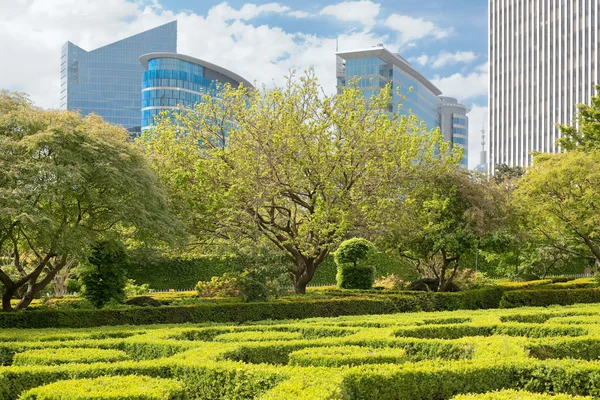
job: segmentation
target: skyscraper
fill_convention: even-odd
[[[238,87],[240,83],[249,88],[254,88],[251,83],[238,75],[226,69],[208,62],[185,55],[172,53],[152,53],[141,56],[139,60],[144,69],[141,93],[142,105],[141,114],[142,121],[141,126],[145,130],[153,124],[155,116],[166,110],[174,110],[179,106],[192,107],[203,99],[204,95],[209,94],[213,95],[218,88],[217,82],[221,84],[229,84],[233,87]],[[138,119],[140,114],[138,109]]]
[[[600,34],[599,0],[489,0],[489,54],[490,58],[489,91],[489,137],[490,147],[488,169],[493,175],[495,165],[500,164],[525,167],[531,164],[531,152],[536,151],[553,153],[560,150],[555,143],[560,134],[554,123],[569,124],[573,122],[577,103],[587,103],[594,93],[594,86],[600,82],[600,54],[599,50]]]
[[[60,103],[61,109],[78,110],[83,115],[95,113],[103,117],[106,121],[123,126],[133,133],[140,133],[140,113],[142,101],[141,93],[142,77],[145,70],[139,59],[144,54],[154,52],[177,52],[177,22],[174,21],[163,25],[107,45],[88,52],[68,41],[62,48],[61,61],[61,84]]]
[[[342,88],[353,79],[364,94],[365,98],[370,98],[389,83],[391,83],[392,98],[388,108],[388,112],[396,112],[401,103],[400,114],[406,115],[411,112],[430,129],[440,128],[445,140],[451,142],[453,147],[459,147],[464,149],[462,165],[468,168],[468,120],[467,113],[471,110],[453,98],[441,96],[442,92],[419,72],[405,59],[399,55],[391,52],[381,45],[366,49],[346,52],[337,52],[336,72],[338,88]],[[399,95],[397,89],[401,89]]]

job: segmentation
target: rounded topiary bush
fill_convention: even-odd
[[[376,248],[370,241],[360,238],[353,238],[343,242],[333,256],[337,267],[337,276],[336,274],[337,287],[345,289],[371,289],[375,279],[375,271],[373,266],[365,264],[369,257],[375,253]]]
[[[21,396],[19,400],[118,400],[122,399],[133,400],[182,400],[186,398],[183,384],[176,380],[151,377],[130,375],[131,376],[108,376],[92,379],[65,380],[29,390]]]

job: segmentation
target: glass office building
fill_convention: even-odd
[[[190,107],[201,101],[204,95],[209,94],[214,95],[219,83],[224,84],[228,83],[237,88],[241,82],[244,86],[252,88],[252,84],[238,75],[224,68],[199,59],[176,53],[152,53],[143,55],[139,59],[143,68],[142,89],[141,125],[142,129],[148,129],[153,123],[155,117],[165,110],[174,110],[181,106]]]
[[[370,98],[391,83],[392,100],[388,105],[388,111],[407,115],[411,113],[426,124],[428,129],[440,128],[446,141],[452,142],[452,146],[459,146],[464,149],[463,165],[466,169],[468,162],[468,119],[466,115],[470,110],[453,99],[441,96],[442,92],[432,83],[415,70],[409,62],[399,55],[391,52],[379,45],[368,49],[346,52],[337,52],[336,70],[338,89],[342,88],[351,82],[355,82],[364,94],[365,98]]]
[[[88,52],[69,41],[63,46],[61,57],[61,82],[60,105],[61,109],[78,111],[83,115],[94,113],[99,115],[109,122],[121,125],[134,134],[140,132],[140,120],[142,76],[144,69],[139,60],[141,55],[152,52],[177,52],[177,22],[174,21]]]

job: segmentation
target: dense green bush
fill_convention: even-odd
[[[349,289],[371,289],[375,279],[375,270],[373,266],[369,264],[368,259],[375,254],[376,250],[375,246],[368,240],[360,238],[352,238],[341,243],[334,254],[334,258],[337,268],[336,280],[338,288]]]
[[[338,266],[336,279],[338,287],[344,289],[362,289],[367,290],[372,288],[375,278],[375,272],[373,267],[369,265],[361,265],[355,266],[351,264],[343,264]]]
[[[592,400],[592,397],[586,396],[574,396],[563,394],[557,394],[555,395],[512,390],[503,390],[480,394],[468,394],[455,396],[452,400]]]
[[[419,279],[412,282],[407,286],[407,290],[422,291],[426,291],[437,292],[439,281],[437,278],[422,278],[424,279]],[[446,292],[456,292],[460,291],[459,285],[454,282],[450,282],[447,286]]]
[[[127,282],[125,276],[126,254],[122,245],[115,241],[102,241],[95,245],[89,258],[86,266],[82,267],[79,273],[81,282],[83,286],[83,297],[90,301],[97,308],[101,308],[107,303],[112,300],[122,303],[125,299],[125,287]]]

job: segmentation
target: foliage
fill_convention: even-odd
[[[19,300],[14,309],[24,309],[55,277],[60,271],[76,260],[88,258],[90,247],[100,238],[115,235],[131,240],[150,240],[160,233],[162,238],[169,238],[175,225],[169,213],[163,191],[142,153],[129,141],[125,129],[106,123],[99,116],[91,115],[84,118],[73,112],[37,109],[24,94],[1,91],[0,96],[0,279],[3,289],[3,311],[12,311],[11,299],[17,296]]]
[[[355,228],[364,217],[367,206],[374,204],[374,198],[396,196],[398,191],[377,193],[405,178],[408,172],[432,164],[459,164],[460,156],[446,157],[448,146],[437,131],[429,133],[414,117],[389,116],[387,110],[391,90],[382,90],[376,98],[365,99],[359,87],[349,88],[334,96],[324,95],[313,73],[309,71],[299,78],[291,75],[284,86],[267,91],[223,86],[214,99],[209,94],[191,110],[182,110],[174,115],[164,117],[142,140],[146,152],[152,156],[157,173],[169,188],[175,212],[188,222],[188,230],[199,244],[239,246],[248,243],[267,243],[290,260],[288,273],[298,293],[303,293],[319,266],[346,235]]]
[[[558,144],[564,149],[568,151],[578,150],[579,151],[591,151],[600,149],[600,84],[596,88],[598,94],[591,98],[590,105],[584,104],[579,104],[577,120],[572,126],[562,125],[558,126],[561,132],[561,138],[558,139]]]
[[[27,400],[86,400],[90,399],[105,400],[181,400],[187,399],[183,385],[175,380],[132,375],[120,377],[101,377],[93,379],[88,379],[61,381],[34,389],[24,394],[20,399]]]
[[[407,290],[423,291],[430,292],[435,292],[439,290],[439,278],[422,278],[412,282],[407,286]],[[452,282],[448,282],[444,291],[451,292],[457,292],[461,290],[459,286],[455,282],[451,281]]]
[[[389,290],[405,290],[408,283],[400,278],[400,277],[394,274],[390,274],[383,277],[376,278],[374,284],[376,286],[382,287]]]
[[[455,167],[439,168],[424,166],[407,180],[412,189],[404,196],[400,195],[391,198],[381,197],[371,212],[378,217],[374,236],[382,238],[384,245],[397,250],[405,257],[412,262],[422,278],[432,278],[438,281],[436,291],[448,290],[459,269],[461,258],[477,248],[481,240],[501,226],[505,211],[503,198],[495,185],[477,180],[467,171]]]
[[[368,240],[361,238],[353,238],[342,242],[334,254],[334,260],[338,267],[343,264],[350,263],[356,268],[358,261],[367,259],[376,249],[374,245]]]
[[[236,274],[232,273],[226,273],[221,276],[213,276],[210,281],[199,281],[196,286],[195,289],[200,297],[236,297],[239,293]]]
[[[558,399],[568,399],[568,395],[597,398],[600,393],[597,383],[600,378],[600,334],[597,304],[565,307],[489,310],[485,312],[404,313],[389,315],[365,315],[312,319],[308,321],[266,321],[249,324],[222,324],[102,327],[85,330],[77,329],[0,330],[0,357],[5,365],[0,371],[0,399],[11,400],[19,398],[76,399],[175,399],[179,400],[206,399],[315,400],[354,399],[401,400],[449,399],[461,394],[493,399],[510,398],[515,394],[542,399],[544,393]],[[50,354],[58,348],[61,354],[82,352],[91,356],[85,362],[54,365],[10,365],[24,353]],[[116,362],[93,362],[95,351],[101,361],[106,349],[118,349],[128,354],[132,359]],[[461,297],[463,294],[439,293],[428,297]],[[241,306],[265,308],[265,303],[249,303]],[[14,318],[24,316],[27,312],[2,314]]]
[[[150,285],[146,284],[137,285],[134,279],[127,279],[124,289],[124,293],[127,298],[144,295],[150,291]],[[125,272],[127,269],[125,267]]]
[[[366,265],[340,264],[338,266],[336,279],[337,281],[337,287],[344,289],[372,289],[375,278],[375,271],[373,267],[374,266]]]
[[[195,287],[197,281],[210,281],[212,277],[243,270],[249,263],[250,259],[238,255],[226,256],[208,256],[183,258],[154,254],[136,250],[128,252],[128,261],[126,275],[139,283],[147,284],[154,289],[186,289]],[[406,260],[394,252],[377,252],[370,257],[369,261],[376,269],[376,276],[384,276],[390,274],[394,274],[405,280],[409,281],[417,277],[414,269]],[[335,284],[337,269],[331,254],[321,264],[310,283],[319,284]],[[273,262],[273,257],[256,257],[252,263],[257,266],[266,265],[277,265],[281,263]],[[77,292],[80,290],[70,290],[70,292]]]
[[[600,153],[593,151],[587,152],[574,151],[555,155],[539,154],[534,157],[534,164],[520,181],[516,193],[516,201],[525,210],[539,234],[558,244],[560,249],[580,259],[592,257],[600,263],[600,213],[595,204],[600,204]]]
[[[139,297],[135,297],[128,299],[125,303],[126,305],[144,307],[158,307],[162,305],[163,304],[159,301],[149,296],[137,296]]]
[[[219,277],[213,277],[210,281],[206,282],[199,281],[195,288],[200,297],[239,297],[244,301],[265,301],[271,298],[277,298],[283,294],[285,290],[284,287],[286,278],[284,272],[271,268],[265,268],[253,267],[251,268],[245,268],[243,271],[234,273],[226,273]]]
[[[18,353],[14,356],[12,365],[18,365],[22,366],[31,365],[56,365],[72,363],[114,362],[122,361],[130,358],[126,353],[120,350],[108,349],[89,349],[85,348],[77,349],[60,348],[56,349],[44,349],[30,350]]]
[[[460,286],[461,290],[481,289],[487,287],[492,287],[496,285],[495,281],[487,277],[485,273],[481,272],[477,272],[469,269],[465,269],[460,271],[454,281]]]
[[[83,297],[88,300],[97,308],[101,308],[107,303],[112,300],[121,303],[125,301],[125,289],[127,282],[124,272],[125,270],[123,266],[126,262],[126,254],[122,245],[115,241],[102,241],[95,245],[88,260],[88,266],[80,272],[80,278],[83,288]]]

